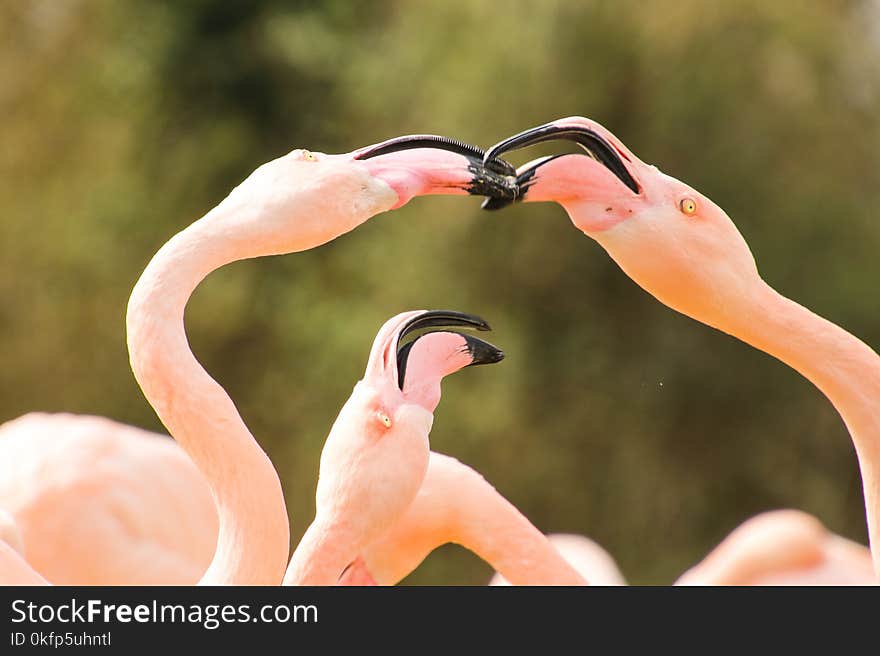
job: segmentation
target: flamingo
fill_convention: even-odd
[[[257,169],[213,210],[171,239],[154,257],[133,289],[127,315],[130,361],[136,378],[165,425],[172,432],[202,475],[217,516],[217,531],[206,531],[215,547],[200,583],[278,584],[288,563],[288,521],[279,479],[271,463],[251,435],[225,391],[204,371],[189,349],[183,324],[183,310],[192,291],[214,269],[240,259],[311,249],[349,231],[379,212],[400,207],[415,196],[429,194],[512,194],[508,179],[498,173],[513,170],[501,161],[485,168],[481,162],[483,151],[444,137],[413,135],[393,139],[346,154],[329,155],[298,149]],[[133,504],[122,525],[139,526],[148,513],[183,531],[169,506],[152,499],[147,504]],[[129,464],[139,459],[140,449],[133,440],[114,440],[132,453],[124,458]],[[67,476],[63,460],[48,473],[45,489],[51,489],[51,478]],[[39,549],[41,535],[27,532],[26,549]],[[103,536],[80,534],[86,550]],[[120,473],[116,483],[127,489],[129,484]],[[81,514],[63,520],[75,523]],[[159,583],[170,582],[166,571]]]
[[[99,417],[65,414],[31,413],[0,425],[0,505],[8,514],[20,538],[18,550],[41,576],[56,584],[89,585],[195,584],[210,563],[217,535],[217,515],[208,484],[188,456],[168,437]]]
[[[726,213],[712,201],[685,184],[642,162],[602,125],[582,117],[569,117],[524,131],[490,148],[485,155],[488,162],[507,152],[546,140],[569,140],[581,145],[589,156],[570,154],[541,158],[519,168],[520,201],[556,201],[562,205],[577,228],[597,241],[635,282],[667,306],[737,338],[781,360],[806,377],[824,393],[839,412],[848,429],[857,454],[863,482],[868,526],[875,572],[880,572],[880,409],[880,358],[873,349],[851,334],[775,291],[761,278],[748,245]],[[498,208],[509,200],[489,199],[483,207]]]
[[[871,554],[866,547],[831,533],[816,518],[797,510],[779,510],[763,513],[751,518],[737,528],[703,560],[685,573],[676,581],[675,585],[862,585],[875,584]]]
[[[407,512],[422,485],[429,462],[428,436],[439,399],[441,378],[467,366],[499,362],[503,353],[487,342],[454,332],[429,332],[402,346],[401,339],[411,332],[425,327],[460,326],[488,330],[488,325],[480,317],[447,311],[402,313],[386,322],[375,339],[364,378],[356,384],[351,397],[343,407],[322,450],[316,498],[316,516],[293,554],[284,581],[287,585],[336,585],[347,567],[365,547],[376,539]]]
[[[279,478],[269,458],[254,439],[225,390],[203,369],[189,348],[183,323],[185,304],[197,285],[214,269],[241,259],[303,251],[325,243],[349,231],[377,213],[402,206],[416,195],[483,193],[511,196],[512,191],[505,167],[499,163],[483,166],[481,150],[441,137],[415,135],[390,140],[346,154],[330,155],[299,149],[259,167],[210,212],[170,239],[154,256],[135,285],[128,304],[127,330],[130,365],[144,394],[165,426],[205,476],[217,508],[219,525],[215,553],[199,583],[272,585],[281,582],[288,562],[289,526]],[[388,414],[391,424],[407,419]]]
[[[436,548],[447,543],[456,543],[475,553],[515,585],[586,585],[585,578],[524,515],[476,471],[452,457],[432,452],[424,479],[416,497],[401,518],[365,548],[346,571],[341,582],[348,585],[365,584],[394,585],[408,575]]]
[[[385,324],[374,342],[365,378],[356,385],[324,447],[319,485],[319,516],[306,536],[321,534],[329,539],[319,544],[305,538],[293,558],[313,576],[320,565],[332,572],[331,582],[335,582],[347,561],[332,571],[332,556],[355,530],[339,530],[347,519],[360,524],[359,531],[366,535],[391,522],[412,499],[426,468],[428,437],[442,377],[467,366],[499,362],[504,353],[481,339],[455,332],[436,332],[438,326],[447,325],[489,330],[488,324],[477,316],[447,311],[402,313]],[[114,506],[133,512],[139,503],[149,507],[147,494],[169,495],[164,504],[173,509],[173,494],[187,492],[176,483],[198,483],[195,491],[208,497],[195,504],[184,496],[183,503],[199,530],[187,525],[183,531],[170,533],[167,539],[179,541],[186,536],[217,536],[216,517],[206,483],[183,451],[170,439],[96,417],[44,416],[35,413],[9,423],[20,444],[46,446],[50,470],[61,454],[71,459],[71,482],[61,481],[56,495],[39,494],[37,508],[25,507],[24,517],[39,520],[44,506],[49,516],[61,520],[60,526],[77,528],[63,511],[75,513],[91,503],[110,516]],[[24,559],[24,546],[18,524],[10,513],[0,510],[0,582],[7,584],[48,584],[39,571],[39,558]],[[154,547],[145,554],[144,536],[139,534],[140,550],[128,556],[128,564],[153,566],[152,572],[172,561],[179,565],[187,549]],[[102,529],[107,537],[115,531],[116,542],[106,552],[122,565],[126,561],[116,552],[136,541],[117,526]],[[103,528],[91,520],[72,535],[57,534],[58,539],[74,551],[81,550],[85,532]],[[34,488],[28,481],[44,472],[43,463],[15,462],[24,469],[21,483],[24,489]],[[134,463],[118,461],[133,454],[156,457],[140,470]],[[155,482],[123,480],[122,475],[136,476],[144,471],[165,477]],[[163,526],[129,527],[149,538],[164,533]],[[87,553],[75,554],[80,570],[99,567],[99,562],[89,562]],[[403,345],[400,341],[410,333],[426,328],[432,330]],[[108,501],[104,495],[115,485],[125,493]],[[211,552],[203,548],[198,552],[207,567]],[[79,424],[80,435],[64,430],[73,424]],[[103,447],[112,444],[122,453],[108,453]],[[136,573],[149,583],[156,583],[141,570]],[[127,448],[143,439],[139,450]]]

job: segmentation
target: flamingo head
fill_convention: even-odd
[[[406,509],[415,497],[424,477],[429,457],[429,435],[443,377],[468,366],[499,362],[504,354],[492,345],[471,335],[439,329],[453,327],[489,330],[488,324],[479,317],[453,311],[417,311],[399,314],[384,324],[374,342],[363,379],[357,383],[351,396],[339,414],[322,451],[316,501],[319,514],[345,523],[352,531],[352,541],[366,544],[387,529]],[[428,329],[409,341],[405,338]]]
[[[584,154],[563,154],[537,159],[518,168],[518,201],[555,201],[562,205],[577,228],[600,243],[625,272],[643,288],[669,306],[711,325],[725,325],[739,309],[737,301],[746,301],[753,285],[760,281],[752,252],[732,221],[720,207],[692,187],[641,161],[602,125],[582,117],[570,117],[524,131],[488,149],[485,160],[494,162],[500,154],[542,142],[556,140],[573,141],[583,149]],[[491,198],[483,206],[494,210],[509,204],[510,200]]]
[[[416,196],[431,194],[476,194],[501,199],[514,199],[517,187],[514,167],[499,159],[483,164],[484,151],[444,137],[429,135],[414,135],[393,139],[344,154],[328,154],[298,149],[260,166],[226,198],[211,216],[212,232],[226,232],[237,253],[247,252],[253,256],[285,254],[319,246],[353,229],[376,214],[400,207]],[[226,221],[232,224],[223,229],[216,221]]]

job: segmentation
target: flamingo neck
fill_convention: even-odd
[[[355,561],[362,546],[354,533],[345,522],[326,520],[319,516],[309,527],[294,552],[283,580],[283,585],[318,586],[338,585],[341,576],[348,565]]]
[[[461,510],[452,515],[450,541],[465,547],[490,565],[513,585],[586,585],[587,582],[550,542],[523,514],[476,471],[462,464],[463,471],[454,494],[464,500]]]
[[[586,585],[584,579],[536,527],[475,470],[450,457],[432,452],[428,469],[419,494],[404,516],[378,541],[369,547],[366,558],[370,571],[381,584],[395,584],[416,568],[430,552],[446,543],[455,543],[473,552],[515,585]]]
[[[848,429],[855,447],[862,475],[870,540],[876,570],[880,571],[880,452],[880,356],[863,342],[843,329],[778,293],[761,280],[755,287],[743,311],[731,314],[728,325],[718,327],[751,345],[772,355],[801,373],[826,395],[840,414]]]
[[[154,256],[134,288],[128,307],[127,322],[130,360],[134,375],[162,422],[204,474],[212,490],[219,517],[219,535],[214,557],[200,584],[278,584],[283,574],[289,550],[289,523],[280,483],[271,461],[252,436],[225,390],[202,368],[189,347],[184,326],[184,309],[195,287],[213,270],[236,260],[263,254],[246,252],[246,243],[234,238],[237,218],[222,205],[172,238]]]

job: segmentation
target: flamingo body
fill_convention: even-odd
[[[217,535],[217,516],[206,481],[173,439],[99,417],[64,414],[31,413],[0,425],[0,507],[10,514],[20,539],[19,550],[34,569],[52,583],[68,585],[97,585],[192,584],[198,580],[210,561]]]
[[[831,533],[815,518],[803,512],[792,510],[782,510],[764,513],[748,520],[735,530],[701,562],[680,577],[675,585],[875,585],[870,551],[864,546]]]

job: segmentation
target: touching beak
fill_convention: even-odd
[[[381,179],[391,186],[398,195],[398,202],[394,207],[400,207],[415,196],[431,194],[466,194],[487,196],[492,199],[511,202],[517,198],[516,169],[506,162],[495,158],[486,158],[483,150],[446,137],[433,135],[411,135],[399,137],[355,151],[352,159],[364,162],[371,175]]]
[[[640,194],[640,187],[627,168],[621,157],[621,153],[604,137],[595,130],[585,125],[576,125],[566,122],[553,122],[532,128],[510,137],[496,144],[487,150],[484,156],[484,162],[500,162],[499,155],[549,141],[568,141],[576,143],[585,151],[584,155],[598,161],[608,169],[635,194]],[[497,195],[488,197],[482,205],[483,209],[491,210],[500,209],[525,197],[538,169],[560,155],[539,159],[518,170],[514,187],[518,192],[514,198],[502,198]]]

